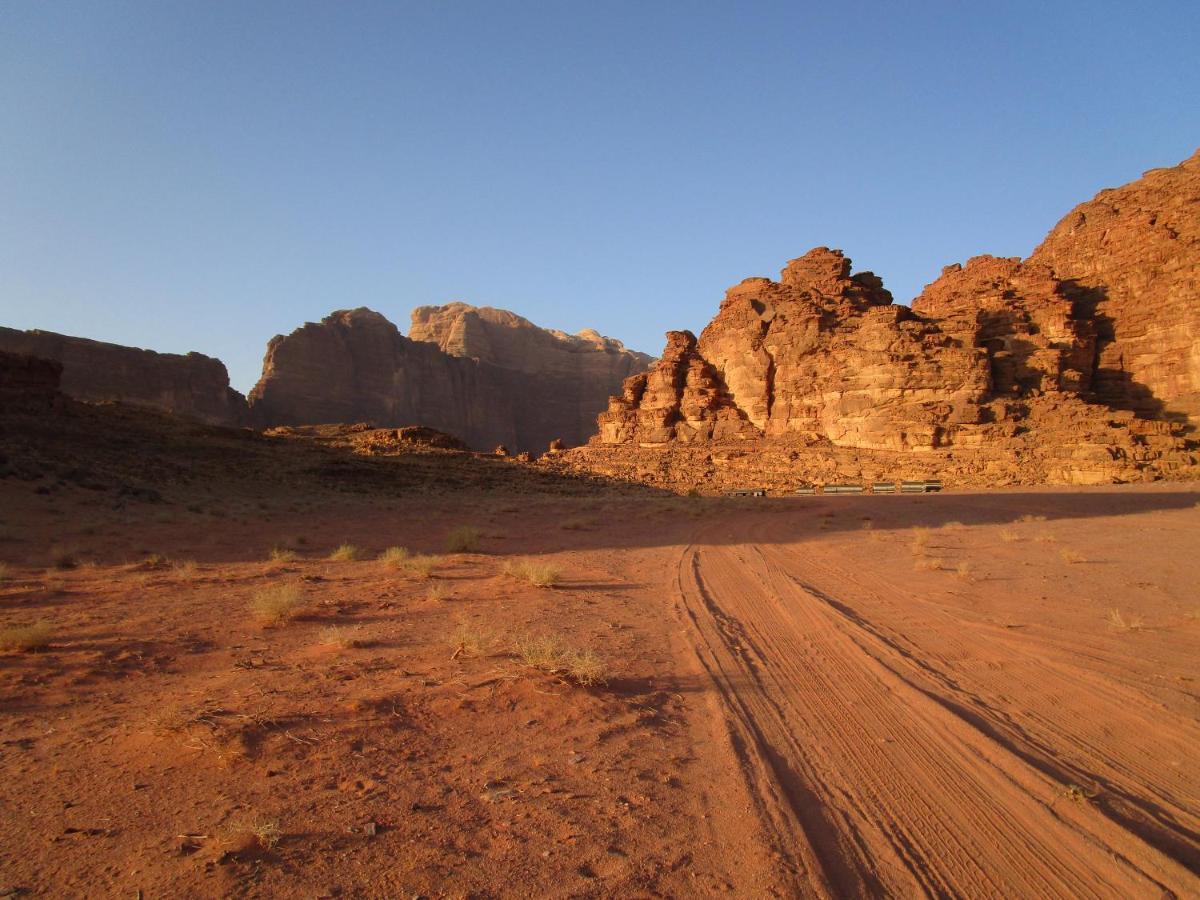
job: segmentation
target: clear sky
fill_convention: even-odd
[[[656,355],[668,328],[703,328],[729,285],[751,275],[776,276],[785,261],[819,245],[839,247],[907,302],[947,264],[978,254],[1026,255],[1069,208],[1152,167],[1175,164],[1200,146],[1200,8],[1189,2],[739,2],[254,2],[250,0],[119,2],[0,2],[0,325],[43,328],[171,352],[198,350],[223,359],[243,392],[255,382],[267,339],[340,308],[367,305],[406,328],[411,307],[457,300],[509,308],[543,325],[573,331],[590,326]]]

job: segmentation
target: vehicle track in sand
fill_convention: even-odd
[[[739,531],[749,542],[732,546],[699,538],[681,552],[676,571],[677,595],[693,627],[692,644],[723,705],[730,738],[761,824],[770,836],[794,891],[823,895],[1151,897],[1200,894],[1195,868],[1198,827],[1194,774],[1171,765],[1194,757],[1197,723],[1150,708],[1136,687],[1087,657],[1060,653],[1044,659],[1037,644],[1025,647],[995,624],[967,622],[938,606],[899,592],[879,577],[852,571],[815,545],[754,543],[755,531],[770,525],[751,517]],[[1117,721],[1137,739],[1123,746],[1105,740],[1104,721]]]

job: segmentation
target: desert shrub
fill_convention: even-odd
[[[360,553],[359,549],[354,545],[347,543],[343,543],[333,550],[329,555],[328,559],[332,561],[348,562],[356,560]]]
[[[356,648],[362,646],[363,642],[361,629],[357,626],[330,626],[323,629],[320,633],[320,644],[333,645],[346,649]]]
[[[270,551],[269,558],[272,562],[279,563],[283,563],[296,561],[299,557],[296,551],[290,549],[276,546]]]
[[[1141,629],[1144,625],[1144,621],[1140,616],[1123,614],[1118,608],[1111,608],[1106,618],[1111,627],[1115,629],[1124,631]]]
[[[537,587],[550,587],[558,583],[561,579],[561,570],[553,565],[526,560],[506,562],[504,569],[504,573]]]
[[[425,595],[427,600],[434,602],[439,602],[447,598],[450,593],[448,586],[442,582],[436,582],[429,585]]]
[[[495,634],[487,629],[461,620],[459,625],[450,637],[449,644],[453,649],[452,660],[464,655],[479,656],[495,644]]]
[[[172,570],[176,576],[185,579],[191,579],[196,577],[199,572],[199,567],[195,560],[181,560],[173,563]]]
[[[53,634],[53,628],[47,623],[43,621],[26,626],[16,626],[0,630],[0,650],[22,652],[26,652],[45,648],[49,645]]]
[[[603,685],[607,680],[607,668],[602,658],[589,648],[574,648],[558,637],[545,635],[527,637],[517,642],[515,651],[521,662],[530,667],[569,678],[582,686]]]
[[[474,552],[478,547],[482,532],[477,527],[466,525],[458,527],[451,532],[446,541],[446,550],[451,553]]]
[[[434,555],[416,554],[406,559],[403,563],[404,570],[420,578],[430,578],[441,561],[440,557]]]
[[[392,546],[384,550],[378,557],[381,562],[392,568],[401,568],[410,557],[410,553],[407,548],[398,546]]]
[[[296,617],[308,603],[307,599],[296,585],[288,584],[264,589],[257,592],[251,601],[250,608],[255,617],[265,626],[272,626],[285,623]]]
[[[142,561],[141,565],[143,568],[154,569],[162,568],[168,564],[168,558],[160,554],[153,553],[146,556]]]
[[[71,570],[79,567],[79,560],[75,553],[63,550],[56,553],[52,560],[52,564],[55,569],[62,570]]]

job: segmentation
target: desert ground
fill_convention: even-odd
[[[80,420],[87,443],[66,436],[50,450],[29,425],[0,485],[0,717],[0,889],[9,895],[114,897],[911,896],[1187,897],[1200,893],[1200,557],[1200,485],[1162,484],[885,496],[736,499],[693,497],[529,474],[535,467],[450,453],[349,460],[338,447],[222,437],[135,436],[139,454]],[[29,468],[55,451],[59,470]],[[70,453],[92,460],[93,469],[71,468]]]

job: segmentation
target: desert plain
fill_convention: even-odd
[[[1199,486],[1194,483],[966,490],[916,496],[694,497],[544,472],[520,461],[428,448],[364,460],[318,430],[268,438],[81,406],[73,428],[23,429],[30,458],[59,466],[0,480],[0,686],[1,889],[9,896],[487,897],[492,896],[1195,896],[1200,889],[1200,724]]]

